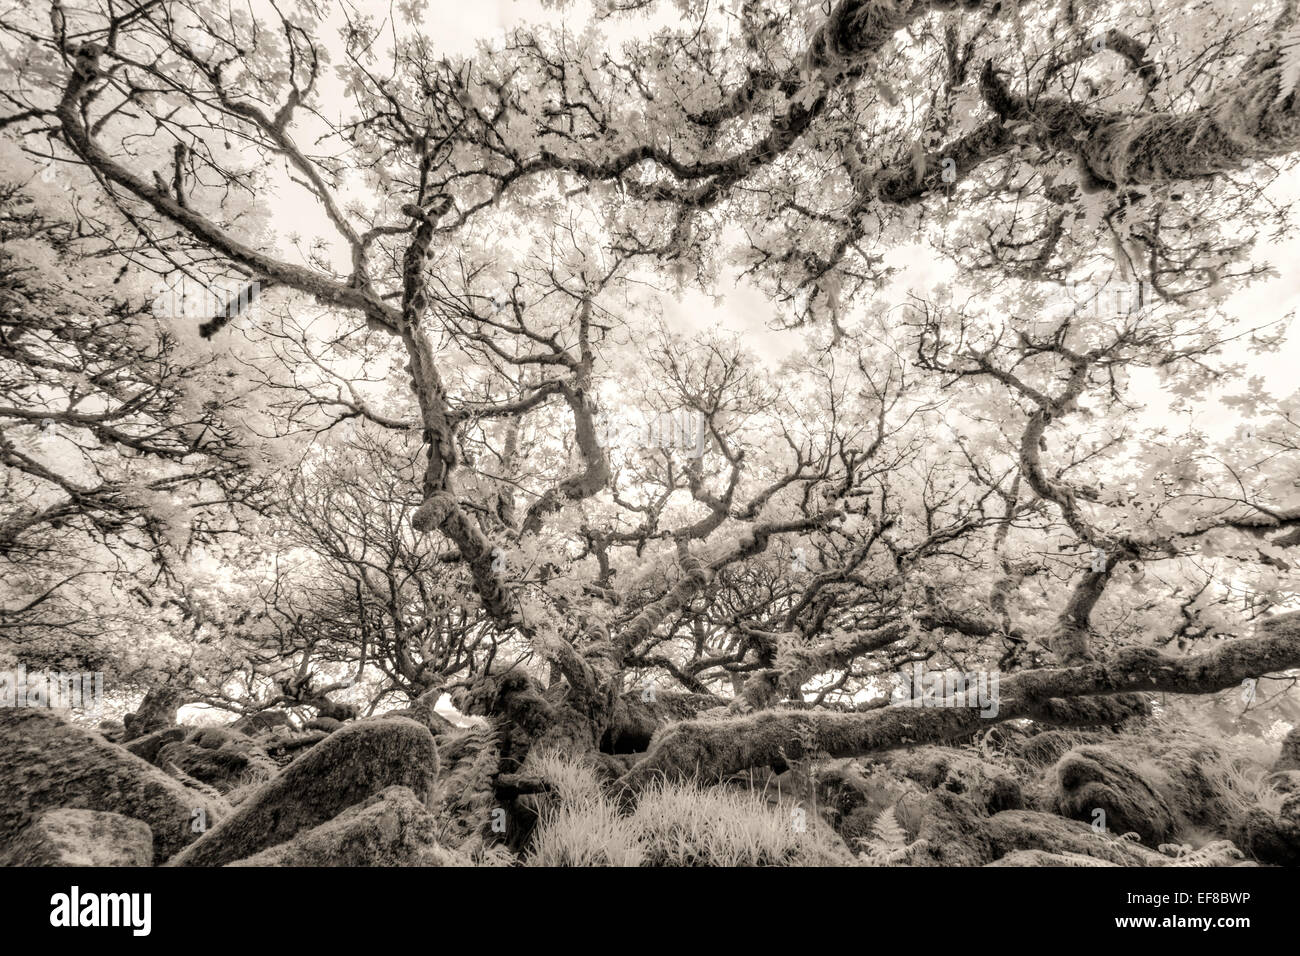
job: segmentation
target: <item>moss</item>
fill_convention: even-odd
[[[165,745],[182,740],[186,734],[186,728],[177,726],[155,731],[137,738],[125,744],[126,749],[142,759],[156,765],[159,752]]]
[[[391,785],[409,786],[424,802],[430,799],[440,764],[436,744],[426,727],[404,718],[359,722],[335,733],[301,756],[238,806],[234,813],[174,860],[175,865],[215,866],[241,859],[294,837],[299,831],[320,825],[356,803]]]
[[[198,747],[215,750],[223,748],[234,749],[246,749],[252,746],[251,738],[237,731],[222,727],[199,727],[190,732],[185,738],[186,742]]]
[[[1050,853],[1068,853],[1081,854],[1125,866],[1142,865],[1163,865],[1167,860],[1157,852],[1093,829],[1090,825],[1051,814],[1028,810],[1011,810],[996,814],[989,819],[987,830],[996,858],[1022,850],[1041,850]]]
[[[927,790],[943,789],[953,793],[967,795],[983,812],[994,813],[1008,809],[1019,809],[1025,804],[1020,785],[1008,770],[983,760],[973,754],[958,749],[941,747],[925,747],[892,759],[889,765],[894,772],[919,784]]]
[[[1098,742],[1102,739],[1101,735],[1069,730],[1051,729],[1030,736],[1015,746],[1011,752],[1028,763],[1033,767],[1040,768],[1053,765],[1067,752],[1082,743]]]
[[[169,772],[174,768],[189,777],[215,788],[222,795],[254,780],[265,780],[274,774],[277,765],[263,752],[250,753],[230,748],[215,749],[197,746],[186,742],[176,742],[165,745],[158,753],[156,763]]]
[[[0,845],[5,845],[45,809],[73,808],[113,812],[145,822],[152,829],[155,860],[165,860],[198,836],[191,828],[193,810],[202,809],[210,825],[222,817],[222,809],[207,797],[185,787],[145,761],[89,731],[83,730],[42,709],[0,709]]]
[[[1082,854],[1065,852],[1059,853],[1052,853],[1042,850],[1018,850],[986,865],[990,867],[1114,867],[1120,864]]]
[[[267,740],[265,744],[265,750],[269,757],[280,766],[284,766],[301,756],[308,749],[328,738],[329,734],[323,731],[309,731],[301,734],[292,734]]]
[[[317,827],[298,834],[291,840],[229,865],[234,866],[444,866],[467,865],[468,860],[438,845],[436,820],[410,788],[394,786],[385,789]]]
[[[1263,807],[1256,807],[1243,814],[1233,822],[1230,834],[1232,841],[1245,852],[1261,862],[1284,866],[1300,865],[1300,818],[1274,813]]]
[[[1226,834],[1229,823],[1245,809],[1249,802],[1237,791],[1240,775],[1217,745],[1185,736],[1166,741],[1123,736],[1110,743],[1081,746],[1064,755],[1055,768],[1055,785],[1048,805],[1065,815],[1091,823],[1097,809],[1104,810],[1107,829],[1117,834],[1136,832],[1149,847],[1168,842],[1183,842],[1190,834],[1198,841],[1206,834]]]
[[[973,799],[944,789],[937,789],[922,800],[922,816],[917,838],[925,844],[911,857],[913,864],[937,866],[981,866],[995,859],[994,845],[988,831],[988,817]]]
[[[116,866],[148,867],[153,863],[153,835],[149,826],[143,822],[110,812],[80,809],[60,809],[43,813],[20,833],[0,860],[0,866]]]
[[[841,836],[852,847],[858,840],[870,838],[876,821],[882,812],[897,805],[909,791],[910,784],[897,780],[879,768],[868,774],[851,761],[836,761],[826,767],[820,768],[816,776],[818,807]],[[914,836],[916,827],[909,832]]]
[[[258,713],[246,715],[229,725],[229,730],[236,732],[254,736],[270,731],[278,727],[284,727],[292,730],[293,726],[287,714],[280,711],[265,711]]]
[[[1280,755],[1271,769],[1275,772],[1300,770],[1300,726],[1291,730],[1284,739]]]
[[[1097,811],[1103,811],[1105,828],[1116,835],[1137,832],[1146,844],[1153,846],[1173,839],[1178,821],[1165,795],[1166,788],[1152,782],[1152,770],[1142,771],[1108,747],[1088,746],[1075,749],[1061,758],[1055,769],[1057,781],[1056,805],[1062,815],[1090,823],[1097,818]]]

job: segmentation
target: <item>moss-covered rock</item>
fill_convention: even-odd
[[[945,789],[937,789],[924,798],[918,838],[921,843],[911,855],[911,862],[916,865],[943,866],[982,866],[997,857],[988,829],[989,818],[975,800]]]
[[[336,731],[340,729],[344,726],[344,722],[334,718],[328,717],[318,717],[307,721],[304,725],[304,730],[311,730],[322,731],[328,734]],[[390,716],[400,716],[395,714]]]
[[[435,737],[456,731],[455,725],[436,711],[436,706],[442,695],[442,688],[433,688],[422,694],[406,707],[393,710],[367,719],[384,719],[390,717],[404,717],[425,725]],[[331,718],[322,716],[306,725],[309,729],[322,720],[327,721]],[[322,724],[319,729],[336,730],[338,726],[331,728]]]
[[[271,737],[263,738],[263,746],[267,754],[277,765],[284,767],[302,755],[309,749],[329,737],[329,732],[314,730],[301,733],[292,732],[278,733]]]
[[[1280,755],[1272,768],[1273,772],[1288,771],[1300,771],[1300,726],[1291,730],[1284,739]]]
[[[172,861],[177,865],[216,866],[246,858],[291,838],[301,831],[316,827],[382,789],[394,785],[409,786],[423,802],[430,800],[439,767],[438,751],[432,735],[423,725],[401,718],[353,723],[310,749],[241,803],[232,815]]]
[[[817,807],[849,846],[858,845],[858,841],[871,839],[876,822],[885,811],[898,805],[907,793],[916,793],[912,784],[894,777],[879,767],[867,769],[850,760],[839,760],[819,769],[816,778]],[[899,812],[900,823],[903,815]]]
[[[468,865],[468,859],[439,845],[437,839],[437,821],[411,789],[394,785],[345,810],[336,817],[287,841],[229,865],[234,866],[447,866]]]
[[[222,749],[246,751],[254,747],[252,739],[247,735],[227,727],[209,726],[194,727],[185,738],[186,742],[201,748],[214,750]]]
[[[167,744],[184,740],[188,730],[180,725],[151,732],[126,743],[124,748],[144,760],[156,765],[159,751]]]
[[[1245,852],[1260,862],[1284,866],[1300,865],[1300,813],[1300,808],[1283,806],[1287,813],[1275,813],[1263,807],[1255,807],[1242,814],[1234,821],[1230,831],[1231,840]]]
[[[1104,820],[1104,827],[1115,835],[1137,832],[1144,842],[1153,846],[1173,839],[1176,822],[1174,811],[1160,788],[1144,773],[1110,747],[1087,746],[1075,749],[1063,756],[1055,767],[1057,808],[1063,815],[1082,821]]]
[[[924,747],[896,757],[888,764],[892,772],[915,782],[927,790],[941,789],[968,797],[985,813],[994,813],[1008,809],[1018,809],[1024,805],[1023,796],[1019,782],[1006,769],[987,762],[972,753],[948,747]]]
[[[1042,850],[1018,850],[985,865],[989,867],[1115,867],[1120,865],[1100,858],[1071,852],[1053,853]]]
[[[113,812],[145,822],[153,833],[154,860],[164,861],[198,836],[192,825],[198,810],[210,825],[222,817],[222,808],[207,797],[188,788],[121,747],[107,742],[99,734],[78,728],[46,710],[23,708],[0,708],[0,845],[6,845],[45,810],[69,808]]]
[[[0,866],[75,866],[147,867],[153,864],[153,835],[148,824],[116,813],[83,809],[58,809],[43,813],[24,829],[0,857]]]
[[[1098,742],[1104,737],[1100,734],[1084,734],[1078,731],[1055,729],[1049,729],[1029,736],[1016,743],[1013,749],[1014,754],[1034,767],[1046,767],[1054,765],[1062,756],[1083,743]]]
[[[1053,814],[1029,810],[1011,810],[995,814],[989,819],[987,829],[995,856],[999,858],[1020,850],[1040,850],[1055,854],[1066,853],[1081,854],[1125,866],[1134,865],[1161,866],[1168,860],[1160,854],[1137,844],[1094,829],[1090,825]]]
[[[255,737],[281,727],[293,730],[293,725],[288,715],[281,711],[269,710],[243,716],[229,725],[228,729],[235,732]]]
[[[1096,811],[1103,810],[1106,829],[1118,835],[1134,831],[1149,846],[1181,841],[1189,831],[1225,834],[1230,821],[1244,809],[1242,798],[1231,789],[1233,776],[1222,753],[1208,742],[1142,741],[1126,738],[1115,743],[1079,746],[1062,757],[1055,767],[1050,807],[1069,817],[1090,823],[1099,818]]]
[[[256,768],[248,754],[232,750],[205,748],[185,742],[174,742],[166,745],[159,751],[156,763],[165,770],[175,768],[187,776],[213,787],[220,793],[227,793],[242,784],[245,774],[256,773]],[[263,779],[269,778],[270,772],[262,774]]]

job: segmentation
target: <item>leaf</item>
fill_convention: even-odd
[[[1280,69],[1279,90],[1274,102],[1275,106],[1280,104],[1295,91],[1300,80],[1300,24],[1291,28],[1283,37],[1280,45],[1283,55]]]

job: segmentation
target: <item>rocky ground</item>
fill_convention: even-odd
[[[810,761],[779,774],[754,772],[705,790],[666,784],[633,796],[601,788],[613,775],[607,761],[534,755],[518,770],[503,774],[497,728],[457,728],[427,708],[411,710],[357,721],[317,720],[302,728],[268,714],[222,727],[171,726],[133,735],[109,722],[92,731],[39,708],[0,710],[0,861],[7,865],[242,866],[317,865],[430,866],[531,863],[676,865],[803,864],[950,866],[1098,866],[1289,865],[1300,862],[1300,736],[1293,730],[1274,765],[1254,767],[1225,748],[1187,733],[999,729],[976,746],[927,746],[866,760]]]

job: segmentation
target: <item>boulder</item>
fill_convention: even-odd
[[[246,775],[259,774],[259,769],[247,754],[232,750],[206,748],[185,742],[174,742],[166,745],[159,751],[156,762],[161,768],[170,772],[174,769],[189,777],[211,786],[220,794],[228,793],[244,783]],[[260,778],[264,780],[272,775],[273,769],[261,769]]]
[[[279,727],[284,727],[293,730],[293,725],[288,715],[281,711],[270,710],[245,715],[227,726],[228,730],[251,736],[257,736]]]
[[[432,735],[423,725],[401,718],[354,723],[322,740],[243,801],[230,816],[172,861],[175,865],[217,866],[245,858],[288,840],[301,831],[316,827],[375,793],[394,785],[408,786],[425,802],[430,800],[439,769],[438,751]]]
[[[437,821],[411,789],[394,785],[345,810],[334,818],[312,829],[300,833],[290,840],[228,865],[233,866],[445,866],[468,865],[468,860],[437,844]]]
[[[214,726],[200,726],[192,729],[185,738],[186,742],[205,749],[233,749],[245,751],[253,749],[255,745],[248,735],[228,727]]]
[[[299,734],[295,733],[264,739],[264,749],[268,756],[279,766],[283,767],[299,757],[308,749],[328,738],[330,734],[324,731],[316,730]]]
[[[153,835],[148,824],[116,813],[83,809],[60,809],[43,812],[17,836],[0,861],[1,866],[126,866],[147,867],[153,864]]]
[[[1234,821],[1230,831],[1231,841],[1259,862],[1283,866],[1300,866],[1300,817],[1295,808],[1284,805],[1283,810],[1290,812],[1274,813],[1264,807],[1255,807],[1247,811]],[[1294,795],[1288,800],[1298,800]]]
[[[1065,852],[1061,853],[1052,853],[1042,850],[1018,850],[985,865],[989,867],[1115,867],[1120,865],[1103,859],[1082,854]]]
[[[1272,767],[1272,772],[1291,771],[1300,771],[1300,727],[1296,727],[1289,732],[1283,741],[1280,755]]]
[[[1102,734],[1089,734],[1073,730],[1047,729],[1023,738],[1013,746],[1012,751],[1016,756],[1035,767],[1048,767],[1053,765],[1063,756],[1071,750],[1085,742],[1100,742]]]
[[[1159,853],[1102,831],[1094,830],[1091,825],[1052,814],[1029,810],[1009,810],[993,815],[988,822],[988,831],[995,857],[1000,858],[1020,850],[1041,850],[1053,854],[1066,853],[1081,854],[1124,866],[1136,865],[1155,866],[1164,865],[1168,859]]]
[[[306,722],[304,725],[304,730],[315,730],[322,731],[328,734],[340,729],[345,725],[342,721],[328,717],[317,717]]]
[[[246,784],[264,781],[278,772],[279,766],[252,738],[223,727],[203,727],[192,729],[183,740],[165,743],[152,761],[161,768],[177,776],[188,785],[195,786],[194,780],[212,788],[222,796]]]
[[[156,765],[159,752],[166,744],[183,740],[187,732],[187,728],[176,726],[151,732],[126,743],[125,747],[128,751],[145,760]]]
[[[1024,801],[1020,785],[1008,770],[987,762],[968,752],[948,747],[924,747],[898,755],[889,762],[890,771],[912,781],[927,790],[941,789],[952,793],[966,795],[982,812],[991,813],[1023,807]]]
[[[1285,797],[1282,802],[1279,813],[1282,818],[1289,820],[1294,823],[1300,824],[1300,795],[1292,794]]]
[[[1150,846],[1172,841],[1177,823],[1174,812],[1162,789],[1150,779],[1150,771],[1141,771],[1110,747],[1085,746],[1074,749],[1062,757],[1055,767],[1057,808],[1062,815],[1090,823],[1101,818],[1096,811],[1104,812],[1104,828],[1117,835],[1135,831]]]
[[[185,787],[166,774],[94,732],[77,728],[47,710],[23,708],[0,708],[0,846],[7,845],[45,810],[66,808],[108,811],[145,822],[152,829],[154,859],[164,861],[198,836],[192,827],[199,810],[209,825],[221,817],[221,808],[207,797]]]
[[[435,737],[457,730],[453,723],[436,712],[436,706],[442,695],[441,688],[433,688],[423,693],[407,706],[363,719],[371,720],[401,717],[413,720],[426,726]],[[331,720],[328,716],[322,714],[317,720]]]
[[[1111,744],[1079,746],[1062,757],[1055,767],[1055,779],[1044,807],[1089,823],[1098,818],[1096,810],[1105,811],[1105,828],[1118,835],[1134,831],[1148,847],[1182,840],[1190,835],[1226,834],[1230,822],[1248,806],[1233,782],[1239,777],[1218,747],[1205,741],[1122,738]]]
[[[918,837],[923,843],[912,853],[910,860],[915,865],[942,866],[982,866],[997,857],[988,832],[988,817],[974,800],[945,789],[937,789],[924,798]]]

